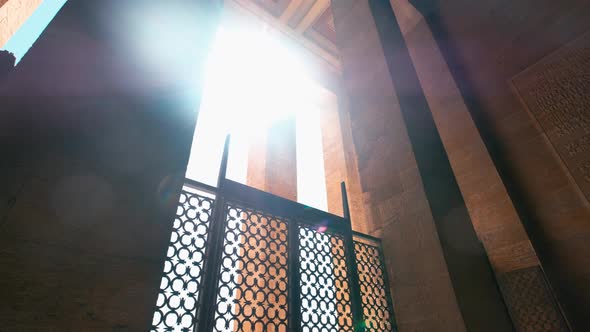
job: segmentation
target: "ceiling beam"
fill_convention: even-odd
[[[303,33],[312,26],[319,17],[323,14],[325,10],[329,8],[330,4],[330,0],[317,0],[309,11],[295,29],[300,33]]]
[[[288,24],[289,21],[297,11],[297,10],[300,6],[303,0],[291,0],[288,6],[280,17],[280,21],[284,23],[284,24]]]

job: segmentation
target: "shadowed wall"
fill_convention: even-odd
[[[0,264],[3,268],[0,284],[3,299],[0,309],[3,330],[54,329],[65,331],[97,330],[130,331],[147,331],[151,323],[181,179],[184,175],[197,114],[202,67],[219,8],[211,1],[169,1],[155,9],[152,1],[92,1],[70,0],[15,69],[0,84],[2,112],[0,123],[0,188],[2,204],[0,208]],[[158,38],[166,37],[178,41],[177,47],[165,49],[152,42],[145,52],[157,57],[176,56],[177,63],[148,63],[138,56],[133,42],[150,36],[155,25],[177,16],[179,7],[189,12],[191,20],[180,23],[184,31],[175,31],[170,25],[160,26]]]

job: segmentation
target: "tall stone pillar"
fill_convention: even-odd
[[[352,140],[350,118],[347,109],[347,98],[339,91],[335,93],[327,93],[321,106],[320,118],[324,159],[324,167],[326,179],[326,186],[329,212],[338,215],[342,215],[343,211],[341,188],[341,181],[346,183],[352,226],[355,231],[366,233],[371,227],[368,222],[364,200],[359,179],[359,175],[355,148]]]
[[[566,329],[559,310],[555,304],[550,290],[545,284],[542,270],[536,253],[522,224],[520,218],[467,107],[462,95],[439,48],[429,24],[420,11],[407,0],[392,0],[391,3],[405,40],[413,63],[433,117],[476,232],[485,248],[518,331],[528,328],[518,323],[527,321],[533,312],[542,313],[554,330]]]
[[[430,12],[427,7],[417,9],[409,0],[391,0],[391,4],[397,18],[423,90],[455,175],[475,229],[486,250],[508,307],[514,320],[517,331],[524,330],[539,323],[530,321],[531,325],[527,327],[521,323],[529,321],[532,312],[541,313],[549,330],[567,330],[550,288],[546,286],[540,262],[511,199],[467,107],[466,103],[439,47],[429,23],[420,11]]]
[[[391,0],[394,10],[427,101],[447,154],[477,233],[485,247],[495,271],[501,273],[538,265],[538,260],[510,198],[468,110],[424,18],[407,0]]]
[[[399,331],[510,331],[512,326],[498,290],[484,250],[475,233],[466,207],[415,72],[399,27],[387,0],[341,0],[333,3],[336,30],[343,61],[344,88],[347,94],[352,137],[356,149],[361,186],[370,210],[370,233],[383,237]]]
[[[247,179],[246,181],[247,185],[263,191],[267,191],[266,182],[266,152],[267,136],[265,130],[259,130],[251,139],[249,143],[247,174]]]
[[[252,135],[249,149],[248,158],[247,185],[258,189],[290,200],[297,201],[297,177],[295,116],[291,116],[271,124],[270,128],[258,129],[252,129],[260,131]]]
[[[266,147],[265,174],[265,186],[268,192],[297,202],[297,173],[296,150],[296,127],[295,116],[290,116],[272,124],[267,132]]]
[[[343,214],[343,208],[340,185],[341,181],[346,181],[346,166],[344,144],[338,111],[337,96],[331,93],[320,107],[320,121],[324,162],[324,166],[328,211],[331,213],[342,216]]]

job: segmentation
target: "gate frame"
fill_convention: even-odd
[[[212,332],[214,328],[218,285],[222,258],[226,217],[225,213],[227,202],[233,202],[278,216],[285,217],[288,224],[288,305],[289,311],[288,330],[294,332],[302,332],[301,319],[299,233],[298,225],[303,224],[313,228],[324,227],[342,236],[344,242],[353,330],[355,332],[365,332],[365,326],[361,293],[355,249],[354,237],[369,239],[378,244],[383,271],[384,285],[388,300],[388,307],[391,317],[392,332],[396,330],[388,279],[380,239],[353,231],[350,216],[346,186],[342,181],[341,188],[344,216],[340,217],[227,179],[227,169],[230,139],[229,134],[225,141],[216,187],[186,178],[184,185],[207,193],[215,195],[210,222],[209,242],[206,247],[203,265],[202,290],[198,296],[193,332]]]

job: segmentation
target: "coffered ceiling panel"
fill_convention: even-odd
[[[297,25],[310,10],[316,1],[317,0],[292,0],[291,2],[292,4],[290,12],[286,11],[282,16],[282,20],[285,22],[288,22],[289,26],[295,29]]]
[[[334,18],[332,14],[331,8],[328,8],[319,18],[312,27],[318,32],[326,38],[335,44],[336,42],[336,35],[334,23]]]
[[[272,15],[276,17],[279,17],[285,10],[289,4],[293,2],[292,0],[251,0],[251,1],[267,11]]]

